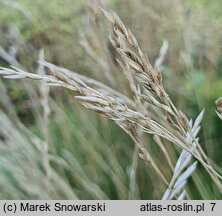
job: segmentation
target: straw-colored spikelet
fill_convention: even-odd
[[[145,54],[143,53],[131,31],[127,29],[118,16],[114,13],[109,13],[103,10],[103,12],[109,21],[111,25],[109,36],[111,43],[120,55],[118,61],[135,95],[136,101],[97,81],[60,67],[56,66],[45,61],[38,62],[48,68],[51,75],[37,74],[30,73],[15,67],[11,69],[1,68],[0,72],[5,78],[14,79],[28,78],[38,80],[44,80],[48,86],[61,86],[75,92],[75,99],[84,106],[89,109],[98,112],[112,120],[129,134],[140,150],[140,157],[150,162],[163,181],[168,185],[168,182],[155,163],[152,159],[152,157],[139,140],[138,131],[155,135],[166,139],[192,155],[197,160],[202,164],[220,190],[222,192],[222,185],[219,179],[222,178],[213,168],[209,163],[207,157],[201,147],[196,136],[200,128],[199,126],[204,113],[202,111],[199,116],[193,124],[188,119],[185,114],[176,108],[164,88],[162,82],[162,76],[158,61],[156,62],[156,66],[153,68]],[[160,55],[165,56],[166,44]],[[152,106],[152,109],[145,109],[145,104]],[[138,103],[142,107],[138,110]],[[159,62],[163,61],[160,58]]]

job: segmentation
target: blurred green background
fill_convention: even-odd
[[[176,105],[181,110],[190,118],[195,118],[201,110],[206,109],[200,138],[200,142],[210,159],[218,166],[219,171],[222,166],[222,123],[215,113],[215,100],[222,95],[222,0],[209,1],[205,0],[156,0],[117,0],[50,0],[46,1],[14,0],[0,0],[0,65],[7,67],[11,64],[21,66],[27,70],[35,73],[38,67],[37,62],[40,49],[44,48],[46,60],[53,63],[94,78],[124,93],[128,92],[128,87],[121,72],[115,62],[116,54],[109,43],[108,36],[107,23],[100,11],[99,6],[114,10],[132,31],[153,65],[165,38],[169,43],[169,49],[162,69],[163,81],[167,91]],[[44,97],[42,83],[35,82],[30,80],[6,80],[0,79],[0,199],[160,199],[166,189],[150,166],[137,157],[137,152],[131,139],[117,126],[112,122],[97,114],[87,110],[75,102],[71,92],[58,88],[52,88],[47,99],[50,112],[45,118],[42,103]],[[221,195],[213,185],[209,177],[199,164],[198,169],[189,181],[187,191],[190,199],[221,199]],[[153,141],[151,136],[146,136],[147,147],[170,181],[172,174],[171,170],[164,165],[165,160],[161,154],[159,149]],[[170,143],[163,141],[167,148],[174,164],[178,157],[178,152]],[[116,74],[113,80],[112,74]]]

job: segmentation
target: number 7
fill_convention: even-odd
[[[216,204],[217,203],[210,203],[212,206],[211,211],[213,211]]]

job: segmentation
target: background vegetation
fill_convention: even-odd
[[[176,105],[190,118],[195,118],[201,110],[206,109],[203,121],[200,142],[210,159],[216,163],[220,172],[222,165],[222,135],[222,123],[215,113],[215,100],[222,95],[222,17],[221,13],[222,5],[220,0],[211,1],[197,0],[160,0],[156,1],[148,0],[123,0],[119,1],[113,0],[90,1],[78,0],[53,0],[43,1],[17,0],[0,0],[0,66],[18,65],[31,72],[35,72],[39,69],[37,63],[40,49],[44,48],[45,54],[45,59],[53,63],[92,77],[114,87],[120,92],[128,92],[129,88],[115,61],[116,55],[109,42],[106,22],[97,5],[101,5],[108,9],[113,9],[123,20],[132,31],[153,65],[164,38],[170,43],[162,71],[164,85]],[[5,80],[0,79],[0,199],[160,199],[165,189],[150,166],[138,157],[132,140],[118,127],[112,122],[80,106],[69,91],[58,88],[51,88],[49,94],[42,84],[29,80]],[[214,187],[209,177],[199,165],[186,187],[190,199],[222,199],[221,195]],[[151,136],[146,136],[147,147],[169,179],[173,176],[171,170],[165,167],[165,160],[158,147]],[[179,153],[169,142],[163,141],[170,154],[173,164],[177,160]],[[110,75],[110,71],[114,71],[116,75],[114,80]]]

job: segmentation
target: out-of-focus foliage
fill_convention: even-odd
[[[169,43],[169,50],[162,70],[164,84],[177,106],[190,117],[196,116],[199,111],[206,108],[201,139],[204,148],[209,156],[221,169],[222,163],[222,144],[221,129],[222,123],[215,114],[215,100],[222,95],[222,20],[220,0],[211,1],[193,0],[188,1],[178,0],[120,0],[91,0],[87,1],[79,0],[50,0],[46,1],[14,0],[0,0],[0,46],[17,60],[23,67],[32,72],[36,71],[36,62],[40,48],[44,48],[46,59],[54,63],[95,78],[113,86],[118,90],[127,92],[128,87],[115,60],[116,54],[112,49],[108,41],[106,24],[98,7],[101,3],[105,8],[115,10],[133,32],[153,65],[157,56],[163,40],[167,39]],[[69,92],[54,88],[50,91],[49,104],[51,112],[48,121],[48,150],[51,175],[47,175],[47,166],[44,162],[45,158],[45,152],[41,150],[41,141],[44,142],[44,133],[41,129],[43,113],[39,96],[39,83],[28,81],[8,81],[0,82],[1,91],[0,116],[0,152],[1,158],[0,173],[0,199],[71,199],[75,198],[88,199],[160,199],[159,194],[163,193],[164,189],[151,167],[139,158],[135,161],[135,151],[133,143],[126,134],[109,121],[80,107],[75,102]],[[221,195],[214,191],[205,173],[200,168],[194,176],[196,183],[192,180],[187,188],[190,198],[197,199],[206,199],[221,198]],[[147,146],[159,164],[163,164],[162,156],[151,137],[147,137]],[[173,162],[177,160],[178,153],[174,148],[168,147]],[[8,141],[3,138],[10,133],[15,134]],[[0,65],[9,66],[7,61],[0,59]],[[36,147],[36,141],[33,137],[38,137],[40,148]],[[109,78],[109,70],[115,75],[115,79]],[[170,170],[166,174],[169,179],[171,175]],[[8,126],[7,130],[3,130],[4,126]]]
[[[21,63],[23,64],[32,66],[33,61],[36,56],[39,49],[44,47],[49,58],[58,63],[64,65],[69,65],[73,68],[78,69],[83,65],[77,65],[83,61],[83,53],[81,48],[76,40],[78,31],[78,27],[80,24],[84,8],[83,7],[83,1],[79,0],[67,0],[63,1],[59,0],[52,1],[52,0],[46,2],[41,0],[40,1],[32,2],[28,0],[14,1],[2,1],[0,3],[1,18],[0,27],[5,37],[1,37],[0,44],[3,46],[13,45],[18,47],[18,51],[21,56]]]

